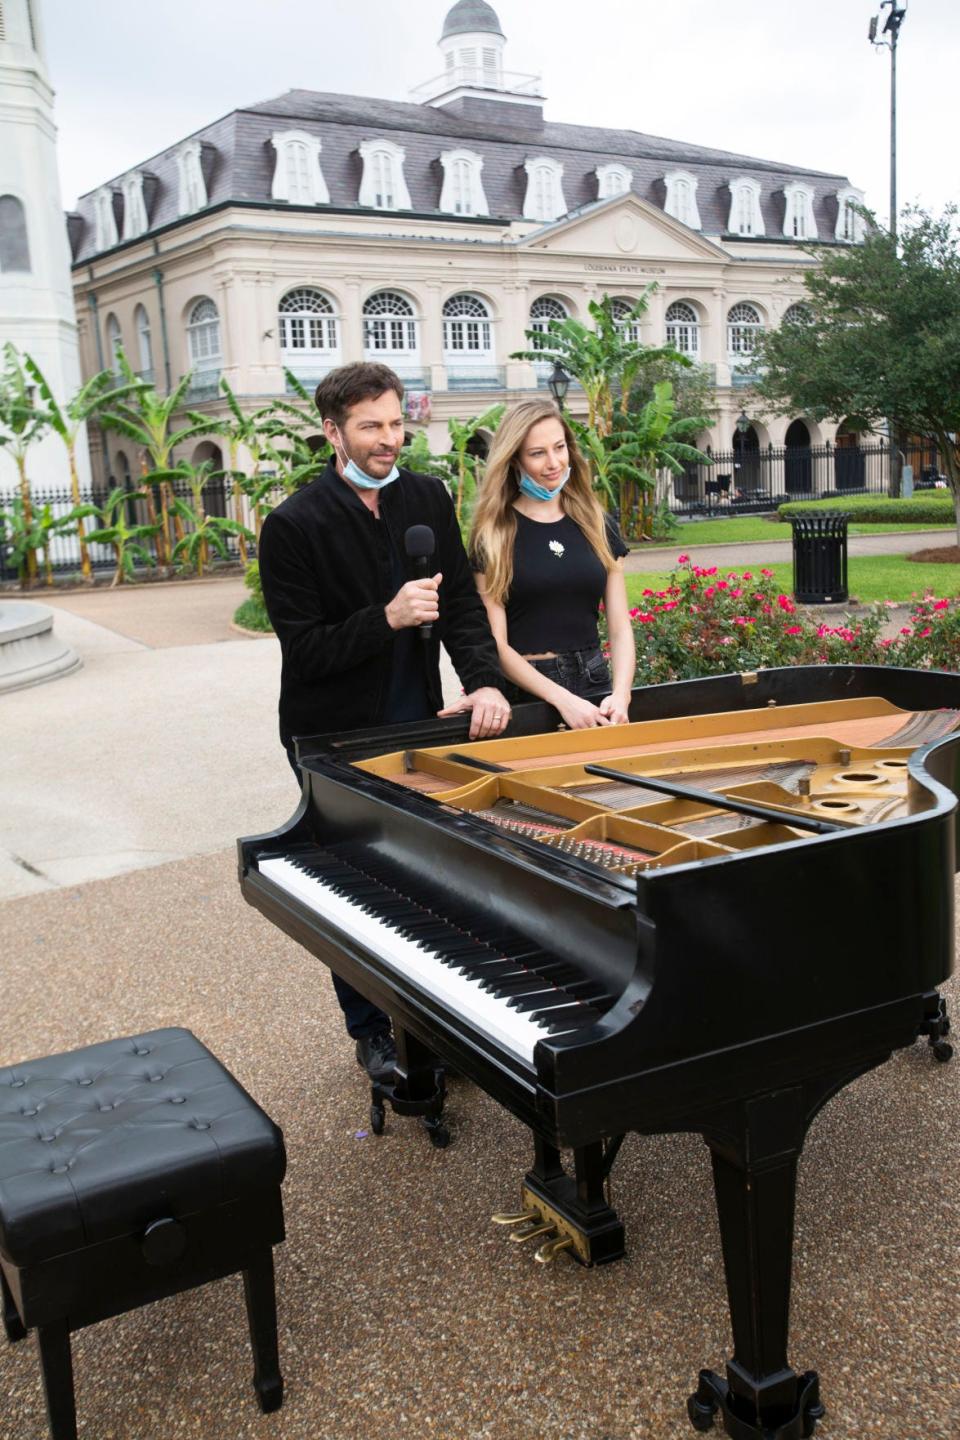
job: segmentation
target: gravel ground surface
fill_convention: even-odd
[[[281,1413],[262,1418],[253,1399],[240,1283],[231,1279],[82,1331],[74,1341],[81,1440],[270,1440],[426,1440],[673,1440],[690,1434],[683,1403],[701,1365],[719,1366],[728,1352],[727,1314],[706,1147],[694,1136],[630,1137],[614,1174],[614,1201],[626,1221],[629,1255],[618,1264],[588,1273],[565,1258],[547,1269],[488,1222],[491,1212],[512,1205],[529,1156],[523,1128],[477,1089],[454,1080],[448,1107],[454,1143],[435,1152],[413,1123],[390,1117],[384,1138],[366,1136],[367,1097],[322,967],[241,901],[231,850],[6,903],[0,910],[0,948],[6,960],[1,1065],[157,1025],[187,1024],[215,1051],[284,1128],[291,1162],[284,1193],[289,1237],[276,1254],[287,1400]],[[829,1440],[955,1440],[960,1428],[957,1356],[960,1337],[958,1063],[938,1066],[919,1044],[840,1094],[816,1121],[801,1167],[791,1357],[797,1368],[818,1368],[829,1416],[817,1433]],[[34,1342],[0,1349],[0,1435],[5,1440],[42,1440],[45,1424]]]

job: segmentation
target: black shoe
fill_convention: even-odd
[[[393,1076],[397,1060],[397,1053],[394,1039],[390,1031],[379,1031],[367,1036],[358,1038],[356,1042],[356,1062],[365,1069],[372,1082],[388,1082]]]

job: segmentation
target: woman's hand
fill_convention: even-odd
[[[604,698],[601,702],[599,708],[601,714],[607,717],[608,721],[613,725],[628,723],[629,719],[629,697],[619,696],[614,692]]]
[[[571,729],[592,728],[610,723],[602,708],[594,705],[590,702],[569,692],[565,692],[564,698],[553,702],[566,725]]]

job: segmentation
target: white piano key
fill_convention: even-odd
[[[388,923],[367,912],[323,882],[306,873],[285,856],[260,860],[258,872],[369,950],[394,971],[413,980],[448,1009],[531,1067],[535,1043],[549,1034],[545,1025],[510,1007],[505,999],[485,991],[475,979],[456,971],[437,954],[398,933]]]

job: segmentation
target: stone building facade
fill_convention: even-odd
[[[544,387],[546,368],[510,358],[528,345],[525,330],[566,314],[586,319],[588,301],[608,293],[627,311],[652,281],[657,284],[639,334],[647,343],[671,343],[711,370],[717,393],[717,422],[702,441],[727,449],[745,405],[757,444],[783,444],[791,421],[766,418],[750,404],[751,351],[759,329],[778,324],[803,295],[803,274],[821,247],[859,239],[858,192],[843,177],[635,133],[547,121],[537,78],[507,72],[499,18],[485,0],[458,0],[446,17],[441,42],[442,72],[407,103],[297,90],[228,115],[84,197],[69,219],[84,374],[110,364],[121,345],[137,369],[166,389],[192,369],[191,404],[216,410],[221,375],[249,406],[285,392],[285,368],[310,387],[334,364],[366,357],[389,362],[407,381],[410,428],[427,425],[432,443],[442,445],[446,420]],[[798,415],[797,420],[813,444],[832,438],[832,429]],[[129,456],[95,461],[123,479]]]

